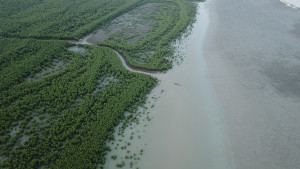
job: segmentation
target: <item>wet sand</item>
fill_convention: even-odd
[[[231,144],[235,165],[237,169],[294,169],[299,168],[300,164],[300,55],[300,10],[287,7],[279,1],[266,0],[256,1],[224,0],[213,0],[209,8],[210,18],[210,23],[204,47],[204,55],[208,63],[209,77],[225,117],[226,128]]]

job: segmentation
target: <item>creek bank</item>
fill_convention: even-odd
[[[181,65],[175,66],[165,74],[159,74],[155,76],[160,80],[160,85],[151,91],[150,98],[159,96],[154,107],[148,109],[152,118],[151,123],[142,134],[141,139],[135,140],[134,144],[141,145],[147,145],[143,148],[144,152],[142,157],[136,164],[139,168],[148,169],[158,168],[161,169],[193,169],[198,168],[221,169],[232,169],[230,150],[230,144],[224,130],[224,126],[222,112],[217,100],[216,100],[214,91],[208,79],[208,73],[205,60],[202,53],[204,40],[209,22],[208,17],[208,10],[209,2],[205,3],[199,3],[197,18],[190,35],[186,37],[183,41],[177,44],[176,48],[185,58]],[[113,150],[112,154],[108,154],[107,158],[115,154],[122,154],[123,150]],[[113,167],[114,160],[109,160],[105,167],[109,168]],[[128,163],[122,168],[131,169]],[[139,126],[133,128],[143,129],[143,123]],[[124,135],[130,135],[131,130],[127,130]],[[133,147],[130,152],[135,151],[137,147]]]
[[[114,51],[120,59],[124,67],[128,70],[133,72],[137,72],[147,74],[159,74],[164,72],[159,71],[143,69],[144,68],[138,68],[131,66],[128,62],[126,57],[119,51],[115,49],[109,47],[103,46],[109,49]],[[71,40],[66,40],[71,43],[75,43],[76,45],[80,44],[85,45],[87,45],[98,46],[90,43],[88,43],[84,42],[86,41],[81,40],[77,41]],[[84,53],[82,49],[79,51],[78,52],[79,48],[78,46],[73,46],[69,48],[69,50],[81,53]],[[74,50],[75,49],[77,50]]]

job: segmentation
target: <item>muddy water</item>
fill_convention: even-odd
[[[127,149],[132,152],[138,152],[142,148],[145,152],[134,166],[143,169],[257,169],[297,169],[300,165],[300,77],[300,10],[286,7],[279,1],[268,0],[254,1],[228,0],[213,0],[199,6],[196,22],[190,36],[177,46],[180,53],[184,54],[185,60],[180,66],[176,66],[165,74],[159,74],[153,75],[161,80],[159,86],[152,91],[151,96],[160,96],[154,108],[149,111],[153,118],[149,127],[143,128],[148,123],[142,123],[133,128],[142,131],[142,139],[131,140],[132,146]],[[110,159],[110,155],[124,156],[126,152],[117,149],[109,153],[105,168],[116,168],[114,160]],[[130,169],[129,162],[125,160],[126,165],[122,168]],[[129,137],[132,131],[128,130],[124,135]]]
[[[216,92],[216,96],[222,108],[226,120],[228,135],[230,140],[236,168],[239,169],[298,169],[300,165],[300,77],[300,10],[287,7],[279,1],[269,0],[252,1],[230,0],[212,0],[209,9],[210,19],[210,23],[204,47],[204,55],[207,61],[209,76],[212,85]]]
[[[245,169],[298,169],[300,165],[300,72],[300,10],[286,7],[279,1],[268,0],[254,1],[228,0],[213,0],[204,5],[200,5],[197,21],[190,36],[178,46],[179,51],[185,54],[185,61],[165,74],[154,75],[162,81],[159,86],[153,90],[152,95],[161,95],[154,108],[149,111],[154,118],[144,133],[142,139],[135,142],[143,147],[145,152],[136,166],[142,169],[224,169],[228,168]],[[114,168],[108,161],[108,168]],[[131,168],[126,164],[124,168]],[[118,150],[113,153],[119,154]]]
[[[206,62],[203,56],[203,42],[209,22],[207,8],[209,4],[205,3],[199,6],[198,11],[197,20],[189,37],[179,44],[178,48],[185,56],[185,60],[180,66],[176,67],[164,75],[157,77],[162,80],[160,85],[154,93],[164,89],[164,93],[159,100],[152,112],[154,117],[153,122],[146,134],[145,139],[148,144],[145,153],[140,162],[141,168],[146,169],[156,168],[161,169],[224,169],[231,168],[229,145],[225,132],[222,117],[222,113],[208,78],[208,74]]]
[[[225,133],[225,126],[222,120],[223,116],[208,78],[207,66],[202,51],[203,42],[209,22],[207,8],[208,4],[199,4],[197,19],[190,36],[183,41],[178,46],[178,52],[184,55],[185,59],[181,65],[174,68],[165,74],[154,75],[161,81],[158,87],[153,90],[151,96],[161,96],[157,101],[154,108],[150,109],[150,114],[153,118],[150,126],[146,128],[146,132],[143,134],[142,139],[137,141],[135,144],[145,144],[144,153],[136,165],[142,169],[192,169],[223,169],[232,168],[231,163],[230,145]],[[108,159],[106,166],[108,168],[113,168],[114,166],[110,164],[113,160]],[[122,152],[114,151],[113,154],[122,154]],[[128,164],[124,168],[130,168]]]
[[[175,68],[166,74],[159,77],[162,81],[157,91],[161,89],[165,91],[161,98],[152,112],[154,116],[154,121],[145,137],[148,143],[145,155],[140,162],[141,168],[150,169],[150,168],[173,169],[195,169],[208,168],[212,169],[223,168],[231,168],[227,158],[228,151],[226,146],[227,142],[223,132],[224,125],[222,121],[222,115],[207,76],[207,69],[205,61],[203,57],[202,48],[204,37],[208,24],[208,14],[203,3],[199,8],[199,14],[197,17],[197,21],[189,38],[181,44],[183,52],[186,54],[186,59],[181,66]]]

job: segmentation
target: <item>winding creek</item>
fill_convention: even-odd
[[[183,63],[164,74],[159,74],[153,75],[160,80],[159,86],[153,90],[149,98],[162,95],[155,104],[155,107],[150,110],[150,114],[153,118],[150,124],[142,135],[141,139],[133,141],[135,146],[129,147],[126,149],[132,152],[139,148],[143,148],[145,152],[141,157],[137,164],[138,167],[144,169],[194,169],[207,168],[214,169],[221,168],[223,169],[232,168],[231,164],[230,143],[226,136],[220,108],[208,78],[208,74],[206,62],[203,55],[203,43],[209,22],[207,9],[209,2],[204,3],[199,3],[197,18],[190,35],[182,41],[176,43],[178,53],[184,55],[184,59]],[[115,168],[115,161],[109,158],[112,154],[124,155],[124,151],[117,149],[107,155],[107,162],[104,168]],[[126,130],[125,137],[129,135],[134,130]],[[134,127],[137,128],[143,128],[144,123]],[[129,169],[130,165],[125,165],[123,168]]]
[[[140,68],[138,68],[131,66],[128,62],[126,58],[122,53],[115,49],[107,47],[109,49],[114,51],[120,59],[122,63],[123,66],[128,70],[134,72],[142,73],[152,75],[158,74],[162,73],[160,71],[148,70]],[[86,38],[92,36],[90,35],[86,36],[88,37],[83,38],[83,40],[75,41],[67,41],[69,42],[77,44],[84,44],[97,46],[96,44],[90,43],[86,41]],[[68,49],[75,52],[84,53],[85,51],[85,49],[77,46],[73,46]]]
[[[114,50],[121,60],[123,65],[130,71],[150,74],[160,80],[160,84],[151,93],[149,98],[161,95],[154,108],[149,111],[153,119],[150,126],[148,126],[143,134],[141,139],[133,141],[135,146],[128,147],[127,150],[134,151],[138,148],[144,148],[145,154],[141,156],[137,166],[144,169],[151,169],[155,168],[162,169],[173,169],[220,168],[224,169],[231,168],[229,142],[223,130],[225,125],[223,123],[221,111],[208,78],[208,73],[206,63],[203,54],[203,43],[209,22],[207,9],[209,2],[204,3],[199,3],[196,23],[194,23],[193,28],[190,35],[182,40],[181,42],[177,41],[176,45],[177,53],[184,55],[184,60],[182,64],[176,66],[171,70],[164,74],[133,68],[127,62],[123,56],[118,51]],[[116,162],[109,157],[116,153],[118,156],[125,155],[123,150],[118,149],[111,152],[107,155],[107,161],[104,168],[115,168]],[[94,35],[89,35],[76,43],[94,45],[87,40]],[[126,130],[125,136],[130,134],[133,130]],[[135,126],[135,128],[142,128],[145,123],[141,123],[139,126]],[[128,164],[122,168],[131,168]],[[164,91],[163,95],[160,91]]]
[[[300,11],[296,6],[296,1],[284,1],[295,4],[288,6],[293,8],[286,8],[281,1],[263,0],[259,2],[234,0],[212,0],[204,3],[199,3],[197,17],[190,35],[182,41],[176,43],[178,52],[184,56],[184,61],[166,73],[150,72],[132,68],[120,53],[116,51],[124,66],[131,71],[150,74],[160,80],[159,85],[152,92],[149,98],[159,96],[154,108],[148,110],[153,119],[150,124],[142,123],[133,127],[142,130],[142,137],[131,141],[132,145],[126,150],[135,152],[143,148],[144,152],[135,166],[144,169],[240,169],[295,169],[300,167],[300,118],[299,114],[300,106],[300,56]],[[109,157],[115,153],[121,156],[127,154],[122,150],[116,149],[107,154],[107,161],[104,168],[116,168],[116,162]],[[87,45],[90,35],[79,42]],[[128,137],[133,130],[127,129],[124,136]],[[124,169],[130,169],[127,161]]]

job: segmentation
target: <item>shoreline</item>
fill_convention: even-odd
[[[160,81],[160,85],[151,92],[151,96],[161,96],[153,108],[149,110],[153,117],[152,124],[147,128],[141,141],[146,144],[144,155],[138,163],[143,169],[161,168],[172,169],[193,169],[197,168],[224,169],[231,169],[231,162],[227,159],[229,151],[227,138],[223,131],[223,121],[219,105],[215,97],[214,91],[207,76],[208,76],[207,66],[203,53],[203,45],[209,24],[208,11],[209,1],[198,5],[196,21],[190,35],[185,38],[179,44],[177,50],[184,55],[185,59],[180,65],[175,66],[165,74],[162,74],[157,77]]]

